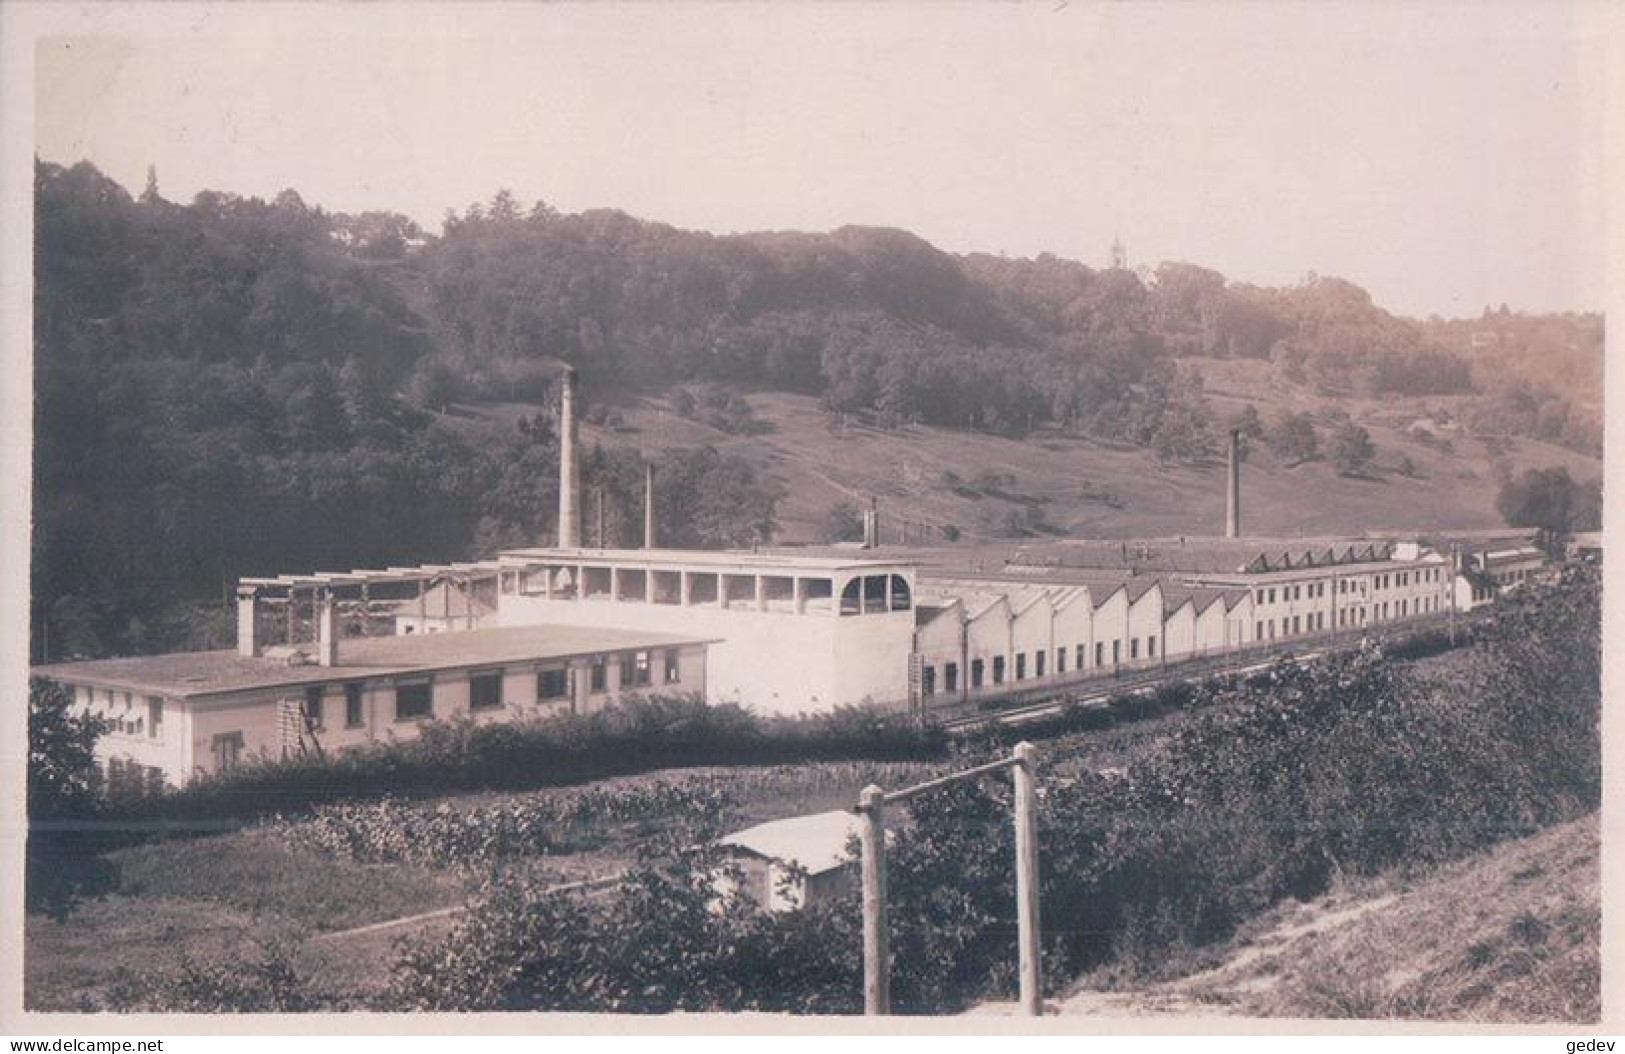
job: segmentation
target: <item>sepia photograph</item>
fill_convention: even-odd
[[[375,1022],[410,1014],[427,1031],[477,1029],[494,1014],[714,1015],[771,1030],[834,1021],[954,1019],[963,1031],[1339,1028],[1595,1028],[1604,1022],[1603,767],[1607,8],[1587,3],[1062,3],[9,4],[6,98],[5,373],[15,650],[5,774],[11,1032],[170,1020]]]

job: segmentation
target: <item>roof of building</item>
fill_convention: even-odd
[[[717,845],[741,849],[771,860],[798,864],[813,875],[842,866],[850,860],[847,850],[848,841],[858,833],[860,820],[856,814],[843,810],[835,810],[765,823],[730,834],[718,840]]]
[[[911,560],[876,558],[874,550],[859,550],[864,556],[799,554],[783,551],[720,550],[549,548],[527,548],[501,552],[500,559],[505,564],[560,563],[610,564],[640,568],[647,565],[676,565],[725,571],[732,568],[755,572],[796,571],[888,570],[913,567]]]
[[[443,582],[426,591],[421,597],[403,601],[393,606],[392,612],[396,617],[417,618],[482,618],[494,614],[496,608],[465,590]]]
[[[194,698],[247,691],[531,661],[543,661],[675,645],[711,643],[708,639],[659,633],[569,626],[546,625],[341,640],[336,665],[298,664],[268,657],[242,657],[234,650],[182,653],[73,662],[34,667],[33,675],[64,681],[184,698]]]
[[[1084,571],[1149,574],[1168,573],[1228,574],[1262,573],[1313,566],[1381,561],[1388,559],[1391,538],[1327,537],[1287,538],[1202,538],[1186,537],[1109,542],[1072,540],[1031,546],[1016,556],[1006,570],[1045,575],[1073,571]]]

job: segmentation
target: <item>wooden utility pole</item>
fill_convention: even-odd
[[[889,794],[870,784],[859,796],[862,892],[865,1014],[889,1015],[889,957],[886,898],[885,807],[935,789],[1009,769],[1013,772],[1020,994],[1020,1005],[1025,1015],[1042,1015],[1042,979],[1040,941],[1038,848],[1035,748],[1028,742],[1018,744],[1011,756],[946,775]]]
[[[1021,1011],[1029,1016],[1042,1016],[1039,899],[1039,871],[1036,787],[1036,759],[1034,745],[1024,741],[1015,747],[1014,756],[1017,762],[1013,769],[1020,996]]]
[[[889,953],[887,928],[884,793],[878,786],[870,785],[860,793],[861,820],[860,839],[862,850],[862,887],[865,1014],[873,1016],[890,1014],[889,985]]]

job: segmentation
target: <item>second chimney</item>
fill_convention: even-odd
[[[1227,493],[1226,538],[1239,538],[1241,534],[1240,451],[1240,430],[1231,430],[1229,437],[1227,472]]]
[[[644,525],[644,549],[655,549],[656,541],[654,490],[654,471],[652,463],[645,462]]]
[[[580,487],[577,462],[577,429],[575,413],[576,370],[567,364],[562,377],[559,417],[559,443],[560,457],[557,544],[558,548],[578,548],[580,543]]]

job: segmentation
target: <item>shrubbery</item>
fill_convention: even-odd
[[[611,775],[704,765],[755,765],[839,759],[927,760],[946,756],[947,736],[940,731],[920,728],[905,716],[862,707],[843,708],[829,714],[794,718],[764,718],[734,704],[708,705],[696,697],[668,696],[629,701],[588,715],[564,715],[525,721],[477,723],[467,719],[427,723],[414,741],[373,744],[327,756],[255,761],[227,774],[203,778],[170,795],[121,804],[124,815],[194,820],[298,812],[325,802],[390,795],[419,796],[475,789],[513,790],[572,784]]]

